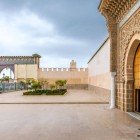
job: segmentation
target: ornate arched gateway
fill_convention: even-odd
[[[24,70],[30,71],[35,68],[32,66],[35,65],[39,68],[40,62],[40,58],[41,56],[37,54],[33,54],[32,56],[0,56],[0,74],[2,70],[6,68],[12,69],[10,70],[14,73],[15,77],[15,81],[16,80],[19,78],[18,75],[19,71],[18,70],[20,66],[21,75],[20,73],[21,76],[20,77],[24,78],[24,79],[29,77],[26,71]],[[30,68],[30,66],[33,67],[29,69],[28,66],[26,69],[27,64]]]
[[[122,110],[127,111],[138,111],[136,108],[136,101],[137,99],[134,85],[135,81],[134,70],[134,63],[136,51],[139,45],[140,35],[140,1],[138,0],[122,0],[124,1],[118,0],[101,0],[99,7],[100,12],[104,15],[107,21],[107,25],[111,44],[110,45],[110,60],[111,58],[110,70],[111,72],[116,74],[115,79],[115,81],[112,87],[112,90],[111,95],[114,95],[110,98],[114,99],[111,101],[112,108],[117,107]]]
[[[136,93],[140,88],[140,84],[138,79],[140,78],[139,76],[140,68],[139,70],[140,65],[140,61],[139,57],[140,53],[140,34],[136,34],[132,37],[131,41],[130,41],[126,51],[124,65],[124,93],[125,97],[124,95],[124,101],[126,98],[126,103],[130,104],[129,105],[129,109],[130,107],[132,111],[138,111],[138,108],[137,110],[136,105],[138,102],[136,104],[136,98],[139,99],[135,96],[137,96]]]

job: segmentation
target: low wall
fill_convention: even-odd
[[[67,87],[67,89],[80,89],[87,90],[88,88],[88,84],[68,84]]]
[[[88,85],[88,90],[94,91],[92,92],[99,94],[97,93],[103,94],[101,93],[105,94],[109,94],[110,96],[111,90],[110,89],[106,89],[101,87],[99,87],[92,85]]]
[[[111,74],[109,71],[108,73],[104,73],[99,75],[91,76],[90,75],[88,81],[89,85],[94,85],[92,86],[98,87],[109,90],[111,89]]]
[[[111,90],[111,73],[109,72],[110,73],[106,73],[94,76],[89,77],[89,80],[88,89],[94,92],[95,93],[99,93],[110,94]]]

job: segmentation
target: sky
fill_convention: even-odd
[[[77,63],[77,67],[87,67],[87,62],[99,47],[108,35],[107,30],[106,23],[104,17],[98,12],[98,6],[101,0],[0,0],[0,51],[2,56],[8,56],[31,55],[37,53],[42,56],[41,61],[41,67],[69,67],[70,61],[74,59]]]

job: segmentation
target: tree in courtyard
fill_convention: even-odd
[[[50,84],[50,89],[53,90],[56,88],[55,84]]]
[[[31,84],[31,90],[32,88],[35,92],[37,89],[41,89],[42,87],[40,82],[38,81],[33,81]]]
[[[43,89],[47,88],[45,87],[47,86],[48,87],[49,82],[45,79],[39,79],[39,80],[41,84]]]
[[[0,78],[0,83],[4,82],[3,81],[3,78]]]
[[[27,80],[26,78],[26,83],[25,81],[27,88],[27,90],[31,88],[31,80]]]
[[[64,90],[64,87],[67,83],[67,81],[65,80],[61,80],[61,86]]]
[[[34,83],[38,82],[37,81],[33,79],[26,79],[26,82],[27,90],[30,89],[32,89],[33,82]]]
[[[57,88],[64,88],[65,84],[66,86],[67,81],[65,80],[57,80],[55,83]]]
[[[58,80],[54,82],[56,83],[55,84],[57,89],[60,88],[60,82],[62,81]]]

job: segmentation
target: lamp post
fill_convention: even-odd
[[[3,92],[5,91],[5,85],[4,82],[3,83],[2,86],[3,86]],[[3,73],[3,79],[5,78],[5,73]],[[4,81],[4,80],[3,80]]]
[[[5,78],[5,73],[3,73],[3,78]]]
[[[10,68],[10,79],[12,79],[12,72]]]

